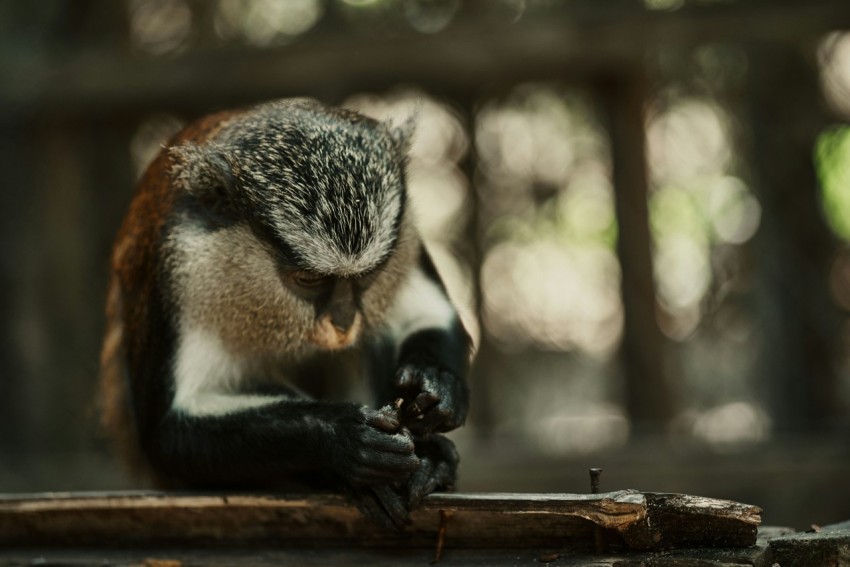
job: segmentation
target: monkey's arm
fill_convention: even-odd
[[[469,396],[466,378],[469,357],[470,339],[449,299],[432,261],[423,246],[419,265],[405,283],[389,315],[389,326],[397,352],[397,366],[393,379],[397,393],[404,397],[406,403],[402,409],[401,421],[415,433],[445,432],[455,429],[465,422],[468,407]]]
[[[410,436],[399,431],[400,424],[396,418],[354,403],[315,401],[283,395],[259,395],[247,389],[249,371],[244,359],[228,353],[213,334],[191,327],[183,327],[176,337],[173,362],[170,369],[171,395],[162,419],[150,425],[154,430],[147,449],[157,468],[168,476],[192,485],[202,484],[215,486],[256,485],[277,480],[298,472],[329,473],[335,483],[355,487],[403,480],[419,465]]]
[[[258,406],[231,410],[221,414],[190,414],[183,411],[170,410],[161,422],[152,453],[162,473],[194,486],[231,487],[273,484],[296,473],[328,473],[334,483],[355,487],[379,485],[404,479],[419,466],[411,438],[403,433],[395,433],[400,424],[385,415],[353,404],[279,399]],[[247,400],[257,396],[234,396],[230,404],[252,404]]]

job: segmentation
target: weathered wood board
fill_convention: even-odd
[[[802,567],[828,567],[850,565],[850,523],[815,529],[810,533],[795,534],[788,528],[759,528],[760,509],[749,505],[688,495],[645,493],[628,490],[601,494],[438,494],[428,497],[404,533],[388,532],[367,522],[343,497],[327,494],[292,496],[261,494],[180,494],[155,492],[0,495],[0,567],[43,565],[74,567],[97,564],[103,567],[137,565],[146,567],[315,565],[362,565],[387,566],[424,565],[434,560],[442,521],[444,535],[441,565],[499,566],[692,567],[770,567],[774,565]]]
[[[443,523],[446,544],[458,548],[553,547],[580,550],[624,549],[647,550],[721,546],[744,547],[755,544],[761,509],[740,503],[682,495],[665,495],[627,490],[600,494],[434,494],[411,516],[412,524],[402,533],[389,532],[364,520],[356,508],[338,495],[285,496],[262,494],[182,494],[147,492],[106,494],[78,493],[0,496],[0,543],[7,545],[98,545],[107,540],[112,546],[154,545],[233,545],[254,544],[311,547],[432,547]]]

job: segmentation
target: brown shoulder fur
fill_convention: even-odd
[[[119,231],[113,250],[106,306],[106,328],[100,359],[101,364],[99,405],[101,414],[101,426],[116,445],[120,455],[134,474],[149,474],[140,445],[136,423],[141,417],[134,414],[132,392],[144,389],[145,373],[141,371],[151,338],[151,305],[156,292],[163,228],[174,206],[176,188],[172,174],[174,157],[164,148],[149,166],[138,184],[128,212]],[[213,136],[227,120],[242,112],[234,111],[211,115],[192,124],[176,135],[169,143],[169,147],[187,142],[201,143]]]

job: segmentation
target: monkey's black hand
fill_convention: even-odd
[[[396,386],[406,402],[401,409],[401,422],[414,433],[419,434],[450,431],[460,426],[465,422],[468,406],[468,390],[464,381],[452,372],[444,370],[426,361],[413,360],[402,364],[396,374]]]
[[[405,481],[419,466],[419,460],[414,451],[414,443],[409,433],[401,427],[397,418],[385,412],[361,407],[337,415],[333,423],[333,429],[326,452],[329,467],[344,484],[355,487],[385,485],[389,483]]]
[[[420,466],[411,476],[407,486],[407,508],[412,510],[419,505],[424,497],[437,490],[453,491],[456,480],[458,467],[460,459],[453,442],[444,436],[435,433],[416,438],[416,452],[420,459]]]

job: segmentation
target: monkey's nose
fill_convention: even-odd
[[[322,338],[320,342],[324,347],[333,349],[347,346],[353,343],[356,339],[359,333],[359,321],[357,313],[349,319],[337,320],[329,316],[324,317],[319,327]]]
[[[346,337],[354,332],[358,321],[358,314],[355,312],[342,318],[337,318],[331,317],[330,322],[335,332],[341,337]]]
[[[355,320],[357,313],[354,311],[343,310],[345,311],[334,311],[330,313],[330,323],[340,335],[345,335],[351,328]]]

